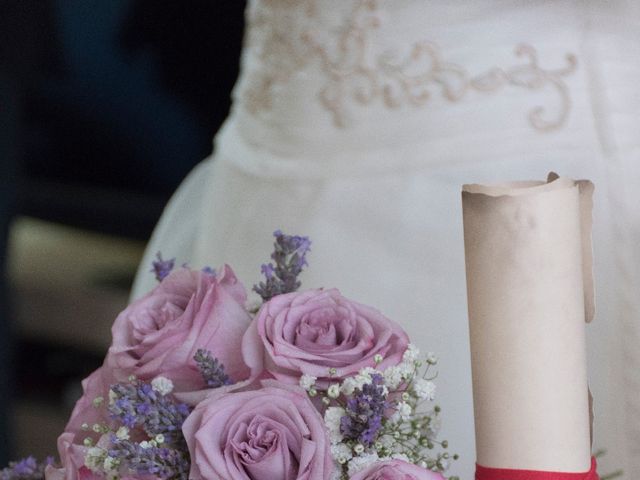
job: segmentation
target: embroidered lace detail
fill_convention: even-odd
[[[316,16],[315,0],[266,0],[252,3],[248,17],[248,30],[245,47],[259,59],[260,69],[249,72],[248,83],[243,93],[245,107],[252,113],[271,109],[274,91],[288,82],[295,73],[304,69],[310,60],[308,49],[302,42],[307,26],[306,22]]]
[[[272,109],[274,94],[295,76],[313,63],[319,63],[324,83],[318,94],[319,101],[332,116],[334,124],[339,127],[347,126],[354,103],[364,106],[380,101],[388,109],[398,109],[404,106],[424,107],[436,93],[449,102],[459,102],[472,92],[490,94],[511,87],[535,91],[551,87],[559,97],[559,106],[555,112],[542,105],[534,106],[528,113],[529,124],[536,130],[545,131],[557,129],[565,123],[571,108],[571,98],[565,78],[577,69],[577,57],[571,53],[565,55],[565,65],[556,69],[546,69],[540,65],[537,52],[533,46],[525,44],[518,45],[515,50],[516,57],[522,59],[522,63],[507,68],[493,67],[481,75],[472,76],[463,66],[443,60],[441,50],[433,42],[421,41],[412,44],[405,55],[393,54],[387,51],[379,53],[371,52],[375,32],[383,23],[379,0],[358,0],[342,25],[335,30],[319,32],[313,21],[318,14],[316,0],[264,0],[255,4],[250,16],[248,44],[256,53],[261,63],[260,68],[250,74],[249,83],[244,92],[244,104],[251,113]]]

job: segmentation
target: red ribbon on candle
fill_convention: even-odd
[[[583,473],[547,472],[526,470],[508,469],[490,468],[477,465],[476,470],[475,480],[599,480],[596,470],[597,467],[595,457],[592,458],[590,471]]]

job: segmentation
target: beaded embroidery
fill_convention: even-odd
[[[540,65],[536,49],[532,45],[523,44],[516,46],[515,55],[525,62],[506,68],[493,67],[481,75],[473,76],[460,65],[446,61],[436,44],[424,41],[415,42],[405,55],[394,55],[388,52],[371,53],[373,35],[383,22],[380,10],[381,0],[358,0],[340,28],[334,32],[320,32],[313,28],[313,20],[317,13],[316,0],[264,0],[255,3],[250,14],[250,25],[247,41],[260,61],[260,68],[250,74],[243,98],[246,108],[253,113],[271,109],[275,92],[289,82],[291,78],[315,62],[319,63],[325,81],[318,94],[319,101],[332,116],[333,122],[337,127],[347,127],[350,110],[354,104],[368,105],[380,100],[388,109],[397,109],[403,106],[422,107],[437,93],[448,102],[459,102],[471,92],[490,94],[510,86],[535,91],[551,87],[559,97],[560,105],[557,112],[549,112],[547,107],[539,105],[528,111],[529,124],[536,130],[545,131],[557,129],[565,123],[571,108],[571,100],[565,78],[577,69],[577,57],[572,54],[565,54],[565,65],[556,69],[545,69]],[[308,22],[300,22],[301,15]]]

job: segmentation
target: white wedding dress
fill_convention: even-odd
[[[259,265],[269,259],[274,229],[311,236],[313,244],[309,267],[303,277],[303,287],[337,287],[349,297],[375,306],[405,326],[417,345],[440,354],[439,401],[444,408],[442,435],[461,456],[449,472],[472,480],[475,461],[460,192],[462,183],[544,178],[550,169],[568,177],[592,179],[596,184],[594,241],[598,307],[596,320],[588,326],[591,386],[595,399],[595,447],[608,449],[600,471],[624,468],[628,479],[640,478],[640,322],[638,315],[640,253],[638,249],[640,210],[635,196],[640,181],[640,5],[634,2],[476,0],[472,1],[380,0],[254,0],[248,8],[246,42],[231,115],[215,139],[214,154],[193,171],[171,201],[152,238],[135,285],[134,297],[154,286],[149,266],[157,251],[195,266],[229,263],[248,287],[260,279]]]

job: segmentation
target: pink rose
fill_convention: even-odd
[[[106,405],[109,397],[109,389],[112,384],[127,381],[130,374],[149,382],[159,375],[172,380],[175,394],[183,401],[194,404],[206,395],[205,383],[193,359],[195,352],[200,348],[210,351],[212,355],[224,364],[226,374],[241,387],[251,372],[243,361],[240,352],[242,338],[252,318],[244,308],[246,292],[229,267],[225,266],[218,277],[184,268],[173,272],[145,297],[133,303],[118,316],[113,327],[113,341],[103,365],[83,381],[83,395],[76,404],[63,434],[59,439],[59,455],[64,458],[68,451],[81,450],[85,437],[91,437],[95,442],[100,435],[81,428],[82,424],[101,424],[109,421]],[[94,407],[94,400],[102,398],[100,408]],[[67,475],[66,480],[78,479]]]
[[[74,435],[71,433],[64,433],[58,439],[58,449],[62,465],[61,468],[57,468],[52,465],[47,466],[45,470],[45,480],[97,480],[101,478],[84,465],[84,460],[86,447],[74,444],[73,439]]]
[[[242,338],[252,319],[245,308],[246,292],[242,284],[238,281],[230,267],[225,266],[218,277],[184,268],[172,273],[148,295],[133,303],[118,316],[112,328],[113,342],[105,361],[105,367],[113,371],[118,380],[123,381],[132,374],[143,380],[150,380],[159,375],[172,379],[176,392],[188,392],[204,388],[204,381],[193,359],[198,348],[207,350],[224,365],[225,373],[235,382],[248,378],[250,371],[243,361],[240,352]]]
[[[103,478],[85,466],[84,460],[88,448],[84,446],[84,440],[90,437],[94,444],[99,442],[102,435],[93,431],[91,427],[95,424],[102,424],[110,422],[106,407],[108,400],[109,386],[117,381],[113,376],[113,372],[103,366],[95,371],[82,381],[83,395],[76,403],[64,431],[58,438],[58,453],[62,463],[62,468],[47,467],[46,474],[46,480],[94,480]],[[83,424],[87,425],[89,429],[82,429]],[[101,402],[93,404],[96,399],[101,400]]]
[[[297,383],[302,374],[316,376],[320,386],[325,387],[329,384],[329,368],[334,368],[336,373],[331,376],[332,381],[356,374],[362,368],[375,366],[374,357],[379,354],[384,359],[377,367],[382,369],[400,362],[409,342],[407,334],[396,324],[374,309],[344,298],[337,289],[325,290],[320,289],[276,296],[263,306],[243,339],[243,354],[247,363],[256,371],[265,369],[279,380],[288,383]]]
[[[85,423],[90,426],[100,422],[100,424],[108,420],[105,408],[96,408],[93,403],[96,398],[102,398],[104,402],[108,402],[110,385],[116,382],[109,370],[101,367],[82,381],[82,397],[76,403],[65,428],[65,432],[58,440],[58,447],[60,444],[60,440],[65,434],[69,433],[73,434],[73,442],[81,445],[86,437],[90,437],[94,440],[98,439],[98,435],[94,435],[92,431],[82,430],[81,425]],[[59,452],[61,456],[63,452]]]
[[[349,478],[352,480],[444,480],[445,478],[442,474],[433,472],[424,468],[418,466],[401,460],[387,460],[389,461],[375,462]]]
[[[201,402],[183,424],[183,432],[187,441],[191,458],[190,480],[215,479],[234,480],[238,479],[291,480],[295,479],[314,480],[327,480],[333,469],[328,436],[321,416],[310,401],[305,392],[296,387],[286,386],[268,379],[259,390],[213,395]]]
[[[58,439],[58,448],[62,466],[58,468],[52,465],[46,467],[45,472],[45,480],[104,480],[105,477],[94,472],[85,465],[85,458],[88,447],[78,445],[74,443],[74,435],[71,433],[63,433]],[[157,476],[146,475],[130,476],[122,476],[120,480],[160,480]]]

